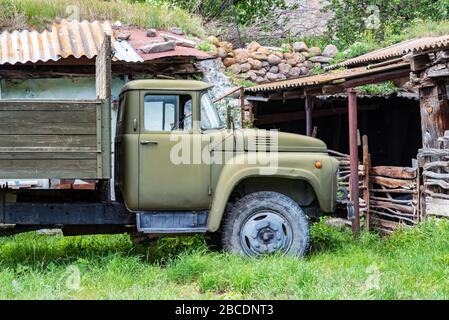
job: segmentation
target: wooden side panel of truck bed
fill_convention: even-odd
[[[110,140],[110,106],[106,100],[29,100],[0,100],[0,178],[7,179],[48,178],[55,178],[106,179],[110,178]]]

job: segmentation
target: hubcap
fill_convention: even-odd
[[[283,216],[276,212],[267,210],[257,212],[248,217],[243,224],[240,236],[241,245],[246,254],[252,256],[258,256],[277,252],[282,253],[286,253],[292,244],[293,234],[291,227],[287,220],[283,218]]]

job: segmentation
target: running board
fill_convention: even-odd
[[[205,211],[162,211],[164,212],[156,211],[150,211],[140,212],[136,214],[137,224],[137,230],[140,232],[152,234],[168,234],[203,233],[207,232],[206,224],[207,224],[208,211],[204,210]]]

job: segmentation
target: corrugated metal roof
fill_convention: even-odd
[[[275,91],[280,89],[295,88],[318,85],[335,82],[336,81],[369,75],[384,71],[404,68],[409,66],[409,64],[404,62],[373,68],[361,67],[339,71],[333,71],[326,73],[317,75],[309,76],[286,80],[273,82],[252,87],[245,88],[245,91],[250,92]]]
[[[130,45],[123,41],[119,41],[114,38],[110,22],[106,21],[102,23],[98,21],[89,22],[85,21],[80,22],[75,20],[73,21],[62,20],[61,22],[53,24],[50,29],[42,32],[24,30],[9,32],[5,31],[0,34],[0,64],[14,64],[18,63],[55,61],[72,56],[76,58],[84,57],[91,58],[95,57],[98,53],[102,42],[104,38],[104,33],[110,34],[112,43],[113,50],[115,51],[114,60],[130,62],[143,62],[143,60]]]
[[[41,32],[24,30],[9,32],[5,31],[0,34],[0,64],[14,64],[19,63],[56,61],[63,58],[73,57],[77,58],[86,57],[92,60],[98,53],[105,34],[111,35],[112,47],[114,51],[114,61],[133,62],[143,62],[163,58],[181,56],[208,60],[211,56],[195,48],[189,48],[177,45],[175,50],[157,53],[145,54],[138,49],[150,41],[165,41],[158,32],[158,36],[150,38],[146,37],[146,30],[130,27],[113,28],[109,21],[100,22],[96,21],[91,22],[85,21],[80,22],[75,20],[71,21],[62,20],[52,25],[49,30]],[[129,32],[131,36],[128,41],[116,39],[115,34],[120,32]],[[171,33],[164,31],[165,35]]]
[[[418,38],[402,42],[388,47],[373,51],[363,55],[345,61],[340,63],[329,66],[324,69],[329,70],[341,67],[345,67],[377,62],[391,59],[401,57],[409,53],[418,53],[429,50],[444,48],[449,48],[449,34],[437,37],[432,37]]]
[[[193,57],[197,59],[209,59],[213,57],[204,52],[194,48],[186,47],[179,45],[176,46],[174,50],[156,53],[143,53],[140,49],[151,41],[166,41],[162,36],[162,34],[166,34],[170,35],[175,36],[182,39],[182,36],[176,35],[167,31],[160,32],[158,29],[156,37],[146,37],[146,30],[132,27],[123,27],[118,31],[123,32],[130,32],[130,37],[127,42],[134,48],[143,59],[145,61],[149,61],[162,58],[177,57]]]

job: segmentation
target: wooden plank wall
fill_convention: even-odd
[[[102,106],[102,101],[86,101],[74,100],[70,101],[44,100],[0,100],[0,176],[4,179],[51,178],[98,178],[97,147],[97,112]]]

